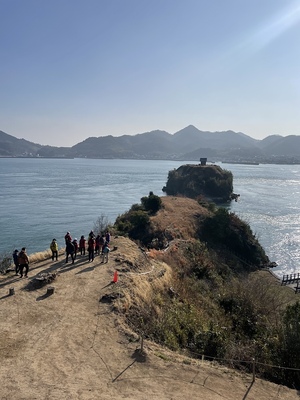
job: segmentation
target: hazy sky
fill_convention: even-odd
[[[173,133],[191,124],[201,130],[216,131],[229,130],[240,131],[254,138],[261,139],[271,134],[300,135],[300,1],[277,0],[0,0],[0,131],[44,145],[71,146],[91,136],[134,134],[160,129]]]

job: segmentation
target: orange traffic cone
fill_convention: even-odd
[[[113,283],[117,283],[118,281],[118,274],[117,269],[114,273],[113,279]]]

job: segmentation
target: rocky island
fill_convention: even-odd
[[[206,165],[206,163],[202,163],[197,165],[191,164],[183,165],[176,169],[169,171],[167,183],[162,190],[168,195],[180,195],[196,199],[201,196],[216,203],[225,203],[233,198],[233,177],[231,172],[224,169],[217,165]]]

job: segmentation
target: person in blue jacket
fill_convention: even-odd
[[[18,254],[18,250],[16,250],[18,249],[14,250],[13,255],[13,259],[15,267],[15,275],[18,275],[19,269]]]

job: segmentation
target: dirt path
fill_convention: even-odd
[[[28,280],[6,275],[0,282],[0,379],[1,383],[0,400],[53,400],[146,399],[182,399],[193,398],[210,400],[229,399],[233,400],[252,399],[295,399],[299,398],[295,391],[257,379],[251,386],[251,376],[240,374],[234,371],[209,364],[189,365],[188,361],[151,343],[144,343],[145,355],[141,355],[140,350],[141,343],[122,333],[119,317],[111,311],[111,305],[101,301],[102,296],[117,288],[122,282],[124,274],[120,273],[118,283],[112,284],[113,274],[118,265],[116,258],[124,257],[126,253],[126,240],[114,239],[114,244],[123,251],[112,252],[108,264],[101,264],[98,256],[93,263],[88,263],[87,257],[78,257],[74,265],[65,263],[62,256],[58,262],[46,261],[31,266]],[[57,271],[59,275],[53,285],[56,291],[50,296],[46,296],[46,287],[34,290],[24,290],[37,274],[45,271],[50,272]],[[16,295],[9,296],[8,291],[13,287]]]

